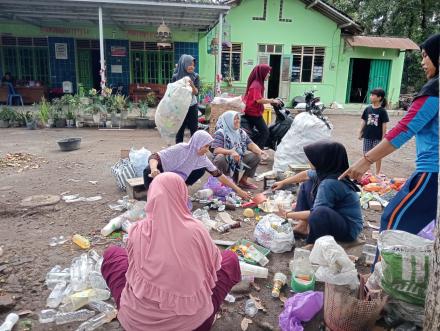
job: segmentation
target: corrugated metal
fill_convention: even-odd
[[[371,60],[369,79],[368,91],[367,95],[369,95],[370,91],[376,88],[381,88],[387,92],[388,92],[388,83],[391,64],[391,60]]]
[[[360,47],[381,48],[392,49],[415,50],[419,50],[419,46],[410,39],[408,38],[385,37],[367,36],[351,36],[345,38],[346,42],[353,47]]]

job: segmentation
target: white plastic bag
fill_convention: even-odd
[[[337,285],[348,285],[352,288],[359,286],[358,274],[354,264],[349,258],[344,249],[339,245],[336,242],[332,236],[324,236],[317,239],[310,255],[310,262],[313,264],[317,264],[320,266],[315,274],[317,280],[319,281]]]
[[[130,162],[131,162],[135,171],[136,178],[137,177],[141,177],[143,176],[143,172],[146,167],[148,164],[148,158],[150,157],[151,153],[151,152],[143,147],[141,149],[137,150],[133,148],[132,147],[129,153],[129,155]]]
[[[291,251],[295,243],[293,231],[291,225],[285,220],[278,216],[274,214],[268,214],[260,220],[255,228],[254,235],[256,241],[261,245],[269,249],[275,253],[281,253]]]
[[[159,104],[155,116],[155,122],[160,134],[168,143],[172,143],[175,141],[175,137],[183,122],[190,106],[192,98],[192,89],[190,85],[190,77],[185,77],[175,82],[168,84],[166,92]]]
[[[217,104],[226,105],[231,107],[234,109],[239,109],[243,112],[245,108],[245,105],[243,101],[241,96],[236,96],[238,97],[215,97],[211,103],[213,104]]]
[[[287,171],[289,164],[308,164],[307,158],[304,152],[303,147],[307,145],[323,139],[330,139],[332,130],[328,128],[324,122],[314,115],[305,112],[297,115],[294,120],[290,128],[278,146],[274,156],[274,160],[273,171]]]

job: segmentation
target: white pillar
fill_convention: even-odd
[[[220,95],[221,93],[221,82],[222,78],[221,71],[222,49],[222,45],[223,41],[222,42],[223,36],[223,14],[222,12],[219,16],[219,24],[218,45],[217,65],[216,82],[216,92],[215,90],[216,95]]]
[[[104,46],[103,25],[102,11],[102,7],[100,5],[99,7],[99,23],[100,53],[100,65],[101,87],[101,91],[105,91],[104,90],[106,86],[106,76],[105,67]]]

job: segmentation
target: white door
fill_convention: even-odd
[[[285,103],[288,102],[289,96],[290,96],[291,76],[291,69],[292,59],[291,55],[283,55],[281,60],[280,81],[279,93],[279,97],[283,99]]]
[[[258,64],[265,64],[270,65],[270,55],[268,54],[263,53],[259,53],[258,60]],[[268,88],[268,80],[265,80],[264,85],[264,98],[267,98]]]

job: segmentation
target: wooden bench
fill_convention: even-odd
[[[126,192],[130,200],[131,199],[142,200],[146,200],[147,196],[147,192],[144,185],[144,181],[143,177],[136,177],[134,178],[128,179],[126,185]]]

